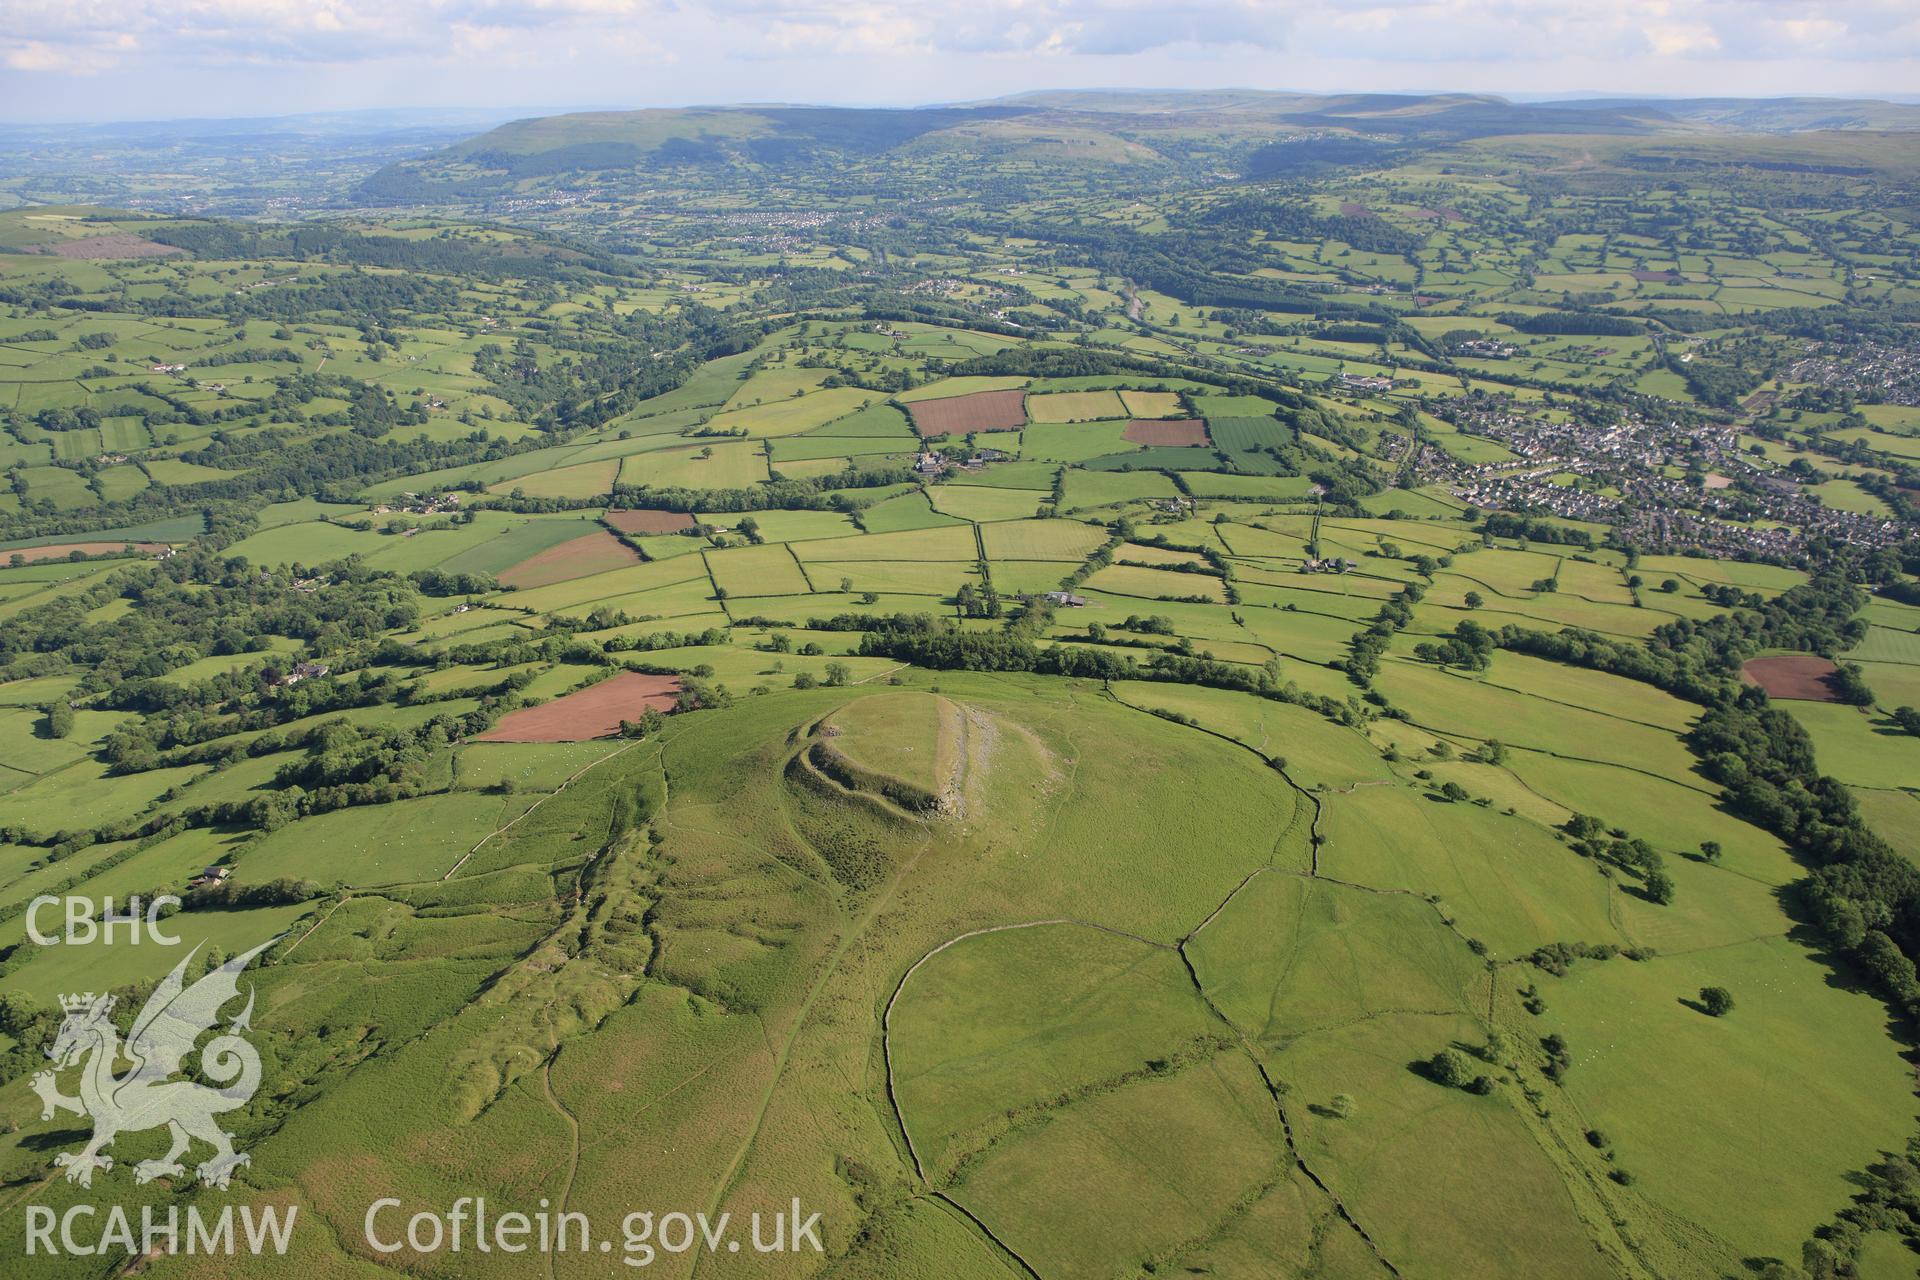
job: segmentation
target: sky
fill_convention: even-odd
[[[661,106],[750,101],[890,105],[969,101],[1036,89],[1114,87],[1696,96],[1906,96],[1920,94],[1920,2],[1912,0],[823,0],[0,0],[0,121],[75,121],[271,115],[388,107]]]

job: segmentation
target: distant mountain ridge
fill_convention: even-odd
[[[1784,97],[1761,99],[1719,98],[1679,99],[1643,99],[1609,98],[1571,99],[1532,104],[1553,109],[1604,110],[1653,109],[1676,120],[1746,131],[1780,133],[1861,129],[1893,131],[1920,131],[1920,104],[1867,99],[1841,99],[1810,97]]]
[[[962,163],[983,172],[1036,159],[1086,170],[1230,170],[1264,176],[1306,161],[1309,168],[1361,164],[1404,148],[1441,146],[1481,138],[1534,135],[1709,135],[1720,132],[1785,133],[1835,129],[1920,130],[1920,105],[1806,98],[1661,100],[1597,98],[1523,104],[1483,94],[1368,94],[1316,95],[1228,89],[1205,91],[1042,91],[982,102],[906,108],[871,108],[768,104],[584,112],[511,121],[428,155],[387,165],[361,185],[360,197],[376,203],[420,203],[526,194],[531,183],[574,176],[604,183],[625,172],[638,181],[669,179],[675,174],[837,179],[859,165],[893,157]]]

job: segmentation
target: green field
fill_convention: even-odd
[[[535,116],[481,134],[324,117],[202,128],[36,125],[0,195],[0,1153],[0,1239],[23,1239],[31,1209],[298,1206],[287,1258],[42,1258],[0,1245],[0,1276],[589,1277],[632,1258],[372,1249],[363,1228],[372,1190],[412,1206],[562,1207],[606,1230],[632,1213],[818,1212],[820,1257],[703,1250],[657,1258],[676,1277],[1031,1278],[1839,1280],[1913,1273],[1920,878],[1920,584],[1914,107],[1791,96],[1761,101],[1536,104],[1491,97],[1064,91],[934,110],[752,106]],[[118,1062],[174,950],[31,938],[32,901],[178,896],[168,922],[207,965],[268,943],[216,1020],[259,1053],[260,1084],[221,1121],[246,1159],[225,1190],[154,1169],[168,1136],[123,1125],[88,1187],[60,1175],[88,1120],[41,1113],[75,992],[113,992]],[[1752,657],[1815,654],[1857,666],[1827,703],[1742,683]],[[946,436],[918,437],[908,407],[996,390],[1023,402]],[[1131,27],[1043,14],[1053,52],[1128,46]],[[1126,437],[1131,419],[1202,419],[1203,444],[1147,446]],[[1445,49],[1428,14],[1348,43]],[[757,26],[816,55],[810,30],[778,13]],[[488,44],[456,21],[449,49],[484,68]],[[210,1035],[169,1079],[212,1079]]]
[[[422,798],[379,809],[349,810],[319,817],[295,832],[275,833],[245,850],[238,867],[251,879],[264,880],[290,876],[357,887],[433,879],[451,868],[472,846],[516,815],[528,802],[487,803],[467,795]]]

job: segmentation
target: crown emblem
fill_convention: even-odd
[[[95,1004],[96,998],[95,993],[88,992],[79,994],[58,996],[62,1011],[69,1013],[80,1012],[90,1009]],[[101,1012],[111,1011],[115,998],[109,995],[99,997]]]

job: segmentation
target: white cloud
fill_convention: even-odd
[[[1523,62],[1544,66],[1613,57],[1621,60],[1747,58],[1795,62],[1813,57],[1868,61],[1920,58],[1920,10],[1908,0],[1322,0],[1301,13],[1298,45],[1331,54],[1370,56],[1386,63]],[[1341,38],[1368,40],[1364,51],[1341,47]],[[1690,86],[1681,78],[1672,88],[1683,92]],[[1622,75],[1631,75],[1635,66],[1622,65]]]
[[[1736,50],[1744,56],[1882,59],[1920,55],[1920,11],[1908,0],[851,0],[330,0],[13,0],[0,46],[13,69],[62,72],[136,55],[119,42],[131,36],[144,58],[182,61],[353,62],[445,54],[449,32],[463,32],[465,53],[484,45],[472,32],[500,33],[496,46],[516,35],[563,29],[589,51],[601,37],[635,29],[706,29],[726,37],[716,57],[762,58],[794,52],[1005,54],[1124,57],[1172,47],[1278,49],[1351,54],[1346,41],[1365,40],[1364,55],[1387,61],[1552,59],[1577,54],[1704,56]]]
[[[345,63],[446,55],[449,32],[515,32],[598,23],[616,25],[634,21],[652,7],[646,0],[11,0],[6,32],[0,32],[0,48],[16,69],[62,71],[77,59],[95,63],[123,62],[137,45],[149,60],[165,60],[176,66],[236,62]]]
[[[1180,44],[1277,48],[1283,45],[1294,5],[1262,0],[1190,0],[1181,4],[1159,0],[950,0],[928,3],[832,4],[814,0],[718,0],[710,9],[767,20],[786,40],[835,50],[852,48],[963,53],[1037,53],[1098,56],[1129,55]]]
[[[1589,90],[1606,93],[1847,93],[1920,89],[1920,5],[1913,0],[0,0],[0,118],[47,111],[61,99],[106,111],[102,73],[144,115],[208,110],[272,111],[397,102],[559,102],[801,100],[910,102],[976,98],[1020,88],[1112,84],[1309,88]]]
[[[79,70],[72,52],[62,49],[57,49],[43,42],[35,40],[18,43],[6,53],[5,62],[10,69],[22,71],[55,72]]]

